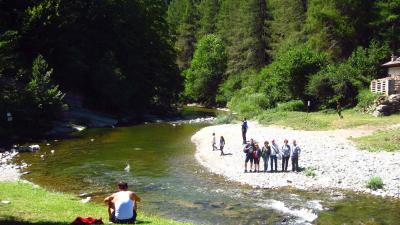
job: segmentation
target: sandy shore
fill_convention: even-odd
[[[310,167],[315,169],[315,177],[306,176],[304,172],[298,173],[289,172],[285,173],[244,173],[244,158],[240,124],[231,124],[211,126],[202,129],[192,136],[192,140],[196,145],[196,152],[195,156],[198,161],[212,172],[224,176],[229,180],[240,182],[254,187],[269,188],[293,187],[304,190],[337,189],[343,189],[371,193],[375,195],[396,197],[400,197],[400,153],[378,152],[373,153],[357,149],[347,138],[351,136],[359,136],[371,134],[374,129],[363,128],[329,131],[303,131],[273,127],[265,127],[250,121],[247,137],[252,138],[261,143],[267,140],[276,139],[278,146],[282,145],[285,138],[291,140],[296,139],[302,150],[299,160],[299,166],[305,168]],[[212,151],[211,143],[213,131],[217,137],[223,135],[226,141],[225,152],[233,155],[220,156],[220,151]],[[385,185],[383,190],[373,191],[365,187],[366,181],[373,176],[381,177]],[[278,171],[281,171],[281,161],[278,159]],[[261,161],[259,169],[263,169],[263,162]],[[289,170],[291,170],[291,162],[289,161]]]

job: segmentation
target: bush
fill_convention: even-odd
[[[375,94],[370,91],[369,89],[365,89],[360,92],[357,97],[357,101],[356,110],[363,113],[370,113],[373,109],[373,105],[375,101],[379,96],[379,94]]]
[[[234,114],[230,113],[228,114],[222,114],[218,115],[215,121],[216,124],[229,124],[233,122],[231,121],[234,121],[236,117]]]
[[[357,105],[357,96],[360,90],[368,87],[372,78],[378,77],[381,70],[380,64],[383,59],[382,53],[387,52],[387,47],[383,46],[379,46],[372,42],[369,48],[357,48],[348,59],[348,60],[338,64],[328,66],[312,77],[308,83],[306,89],[308,94],[319,101],[319,104],[326,108],[335,108],[338,101],[342,107],[351,107]]]
[[[304,170],[304,174],[309,177],[314,177],[316,176],[315,169],[311,167],[308,167]]]
[[[270,107],[270,103],[269,100],[264,94],[260,93],[255,93],[248,87],[246,87],[237,92],[234,96],[228,103],[228,107],[235,112],[239,113],[240,115],[245,117],[252,118],[254,117],[262,111]]]
[[[376,176],[373,176],[375,177],[371,177],[368,181],[367,180],[366,187],[373,190],[382,189],[384,185],[384,184],[381,178]]]
[[[305,110],[305,106],[303,101],[299,100],[293,100],[288,102],[282,103],[278,103],[278,104],[276,108],[277,111],[301,111]]]
[[[276,60],[264,68],[257,77],[257,81],[262,85],[257,89],[266,94],[267,98],[269,98],[273,106],[274,105],[279,102],[283,102],[295,99],[300,99],[305,100],[309,98],[305,93],[305,88],[311,76],[321,70],[327,63],[325,55],[314,51],[306,46],[302,45],[284,52],[280,52],[277,56]]]
[[[255,77],[258,73],[254,70],[247,70],[237,74],[233,74],[228,77],[225,81],[223,81],[218,90],[218,94],[216,98],[217,103],[223,105],[230,101],[233,96],[234,96],[235,92],[239,90],[243,87],[247,85],[249,86],[253,84],[246,84],[252,79],[248,79],[251,77]]]

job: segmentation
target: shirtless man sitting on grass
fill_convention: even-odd
[[[119,191],[105,198],[104,201],[108,206],[108,210],[110,222],[122,224],[135,224],[137,213],[136,215],[137,203],[141,200],[134,192],[128,191],[128,184],[125,182],[120,182],[118,185],[118,189]]]

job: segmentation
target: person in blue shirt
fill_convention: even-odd
[[[287,171],[289,159],[291,154],[291,148],[289,144],[288,145],[288,141],[286,138],[284,141],[284,145],[282,147],[282,171]]]
[[[300,154],[301,150],[299,146],[297,145],[296,140],[293,140],[292,150],[291,154],[292,166],[292,171],[295,172],[299,172],[300,170],[299,171],[298,161]]]
[[[245,117],[242,122],[241,129],[242,127],[242,132],[243,144],[246,144],[247,142],[246,138],[247,128],[248,130],[247,120]]]

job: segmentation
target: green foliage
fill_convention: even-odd
[[[372,93],[369,89],[363,89],[365,90],[361,90],[357,96],[357,104],[355,108],[358,111],[362,113],[369,113],[373,110],[372,107],[373,106],[375,101],[375,100],[381,95]]]
[[[235,94],[232,98],[228,103],[228,107],[235,112],[236,112],[243,116],[248,118],[252,118],[259,114],[261,111],[266,109],[270,107],[270,103],[268,97],[267,99],[263,93],[257,93],[252,90],[251,87],[245,87],[235,93]]]
[[[270,102],[270,106],[274,106],[276,103],[289,101],[295,99],[308,100],[304,90],[307,83],[311,76],[316,73],[325,66],[326,60],[324,55],[316,52],[306,46],[299,46],[288,51],[279,53],[275,61],[263,69],[258,76],[258,81],[260,84],[260,90],[266,95]]]
[[[304,111],[306,108],[303,101],[299,100],[293,100],[286,102],[282,103],[278,103],[276,109],[278,111]]]
[[[39,135],[52,127],[51,121],[60,117],[61,112],[67,107],[63,102],[64,95],[59,89],[58,85],[54,85],[51,78],[53,70],[48,65],[41,54],[33,61],[32,66],[30,79],[26,84],[19,79],[18,76],[0,79],[1,90],[0,107],[0,113],[2,116],[0,122],[0,127],[7,128],[4,134],[0,133],[2,137],[9,137],[17,134],[28,135]],[[12,113],[13,121],[7,122],[3,116],[8,112]],[[24,76],[28,76],[26,73]]]
[[[387,42],[393,51],[399,50],[400,46],[400,25],[399,27],[400,21],[400,0],[377,0],[374,5],[377,13],[376,12],[375,20],[371,22],[377,34],[377,38],[382,41]]]
[[[315,169],[311,167],[306,167],[308,168],[305,168],[304,172],[303,172],[305,176],[311,177],[315,177],[316,176]]]
[[[360,89],[368,87],[371,79],[379,76],[381,70],[380,65],[385,55],[387,55],[388,51],[386,46],[379,46],[373,42],[369,48],[359,48],[351,54],[348,60],[342,63],[334,65],[329,65],[314,76],[310,80],[307,87],[308,94],[314,97],[319,103],[325,107],[335,107],[338,103],[342,106],[353,106],[357,104],[357,96]]]
[[[230,113],[228,114],[222,114],[218,115],[215,121],[215,124],[229,124],[233,122],[236,118],[234,114]]]
[[[175,47],[178,53],[178,57],[177,61],[179,68],[183,70],[188,68],[190,66],[190,62],[194,53],[194,46],[196,41],[195,36],[197,29],[198,12],[197,11],[193,0],[173,0],[170,4],[168,9],[167,16],[167,20],[172,28],[172,32],[175,36]]]
[[[219,83],[225,71],[226,65],[226,58],[225,48],[220,38],[214,35],[205,35],[199,42],[196,47],[196,49],[190,68],[183,72],[186,80],[185,87],[185,96],[191,100],[209,105],[214,105]]]
[[[308,5],[306,25],[306,30],[309,35],[309,43],[311,43],[314,48],[326,52],[332,59],[337,60],[350,55],[354,48],[360,45],[365,46],[371,39],[372,33],[372,29],[369,25],[371,21],[374,9],[373,5],[374,1],[370,0],[311,0]]]
[[[214,34],[216,31],[217,18],[219,10],[220,5],[220,1],[216,0],[201,0],[198,6],[199,18],[198,24],[197,39],[201,39],[204,35],[210,34]]]
[[[230,100],[238,90],[245,86],[248,86],[257,85],[252,82],[252,77],[256,77],[257,73],[255,70],[247,70],[237,74],[233,74],[227,77],[221,84],[219,88],[217,97],[216,99],[218,104],[225,104],[230,101]]]
[[[370,189],[375,190],[382,189],[384,186],[384,184],[381,178],[377,176],[373,176],[375,177],[371,177],[366,183],[366,187]]]
[[[53,69],[50,69],[47,63],[44,59],[40,54],[34,61],[32,67],[32,77],[31,81],[27,84],[26,91],[29,99],[26,101],[31,104],[32,108],[30,110],[31,118],[35,120],[40,119],[45,121],[55,119],[59,112],[64,108],[63,99],[65,95],[59,90],[59,86],[51,84],[51,76],[53,72]]]
[[[250,69],[259,69],[267,63],[266,46],[266,29],[264,25],[266,20],[266,5],[264,0],[250,0],[246,1],[228,0],[222,0],[220,8],[217,23],[217,33],[222,39],[226,45],[228,57],[227,69],[226,74],[229,76]]]
[[[268,40],[268,45],[272,48],[267,50],[271,56],[275,58],[279,51],[286,51],[295,46],[305,42],[304,27],[306,16],[307,6],[304,0],[270,0],[268,6],[270,17],[267,21],[267,26],[266,31],[269,37]]]
[[[16,15],[1,14],[9,20],[17,18],[20,23],[6,25],[10,28],[6,31],[0,30],[0,38],[4,44],[0,46],[0,71],[5,71],[4,74],[17,74],[19,70],[29,70],[32,62],[37,55],[43,55],[53,69],[53,77],[64,91],[72,91],[83,96],[84,103],[93,108],[112,113],[134,112],[139,113],[161,108],[166,109],[177,100],[178,94],[182,89],[182,79],[175,63],[176,59],[169,28],[165,19],[166,15],[166,6],[164,0],[116,1],[93,0],[85,1],[55,1],[32,1],[28,4],[21,4],[13,8]],[[25,76],[22,80],[26,81],[30,78]]]

